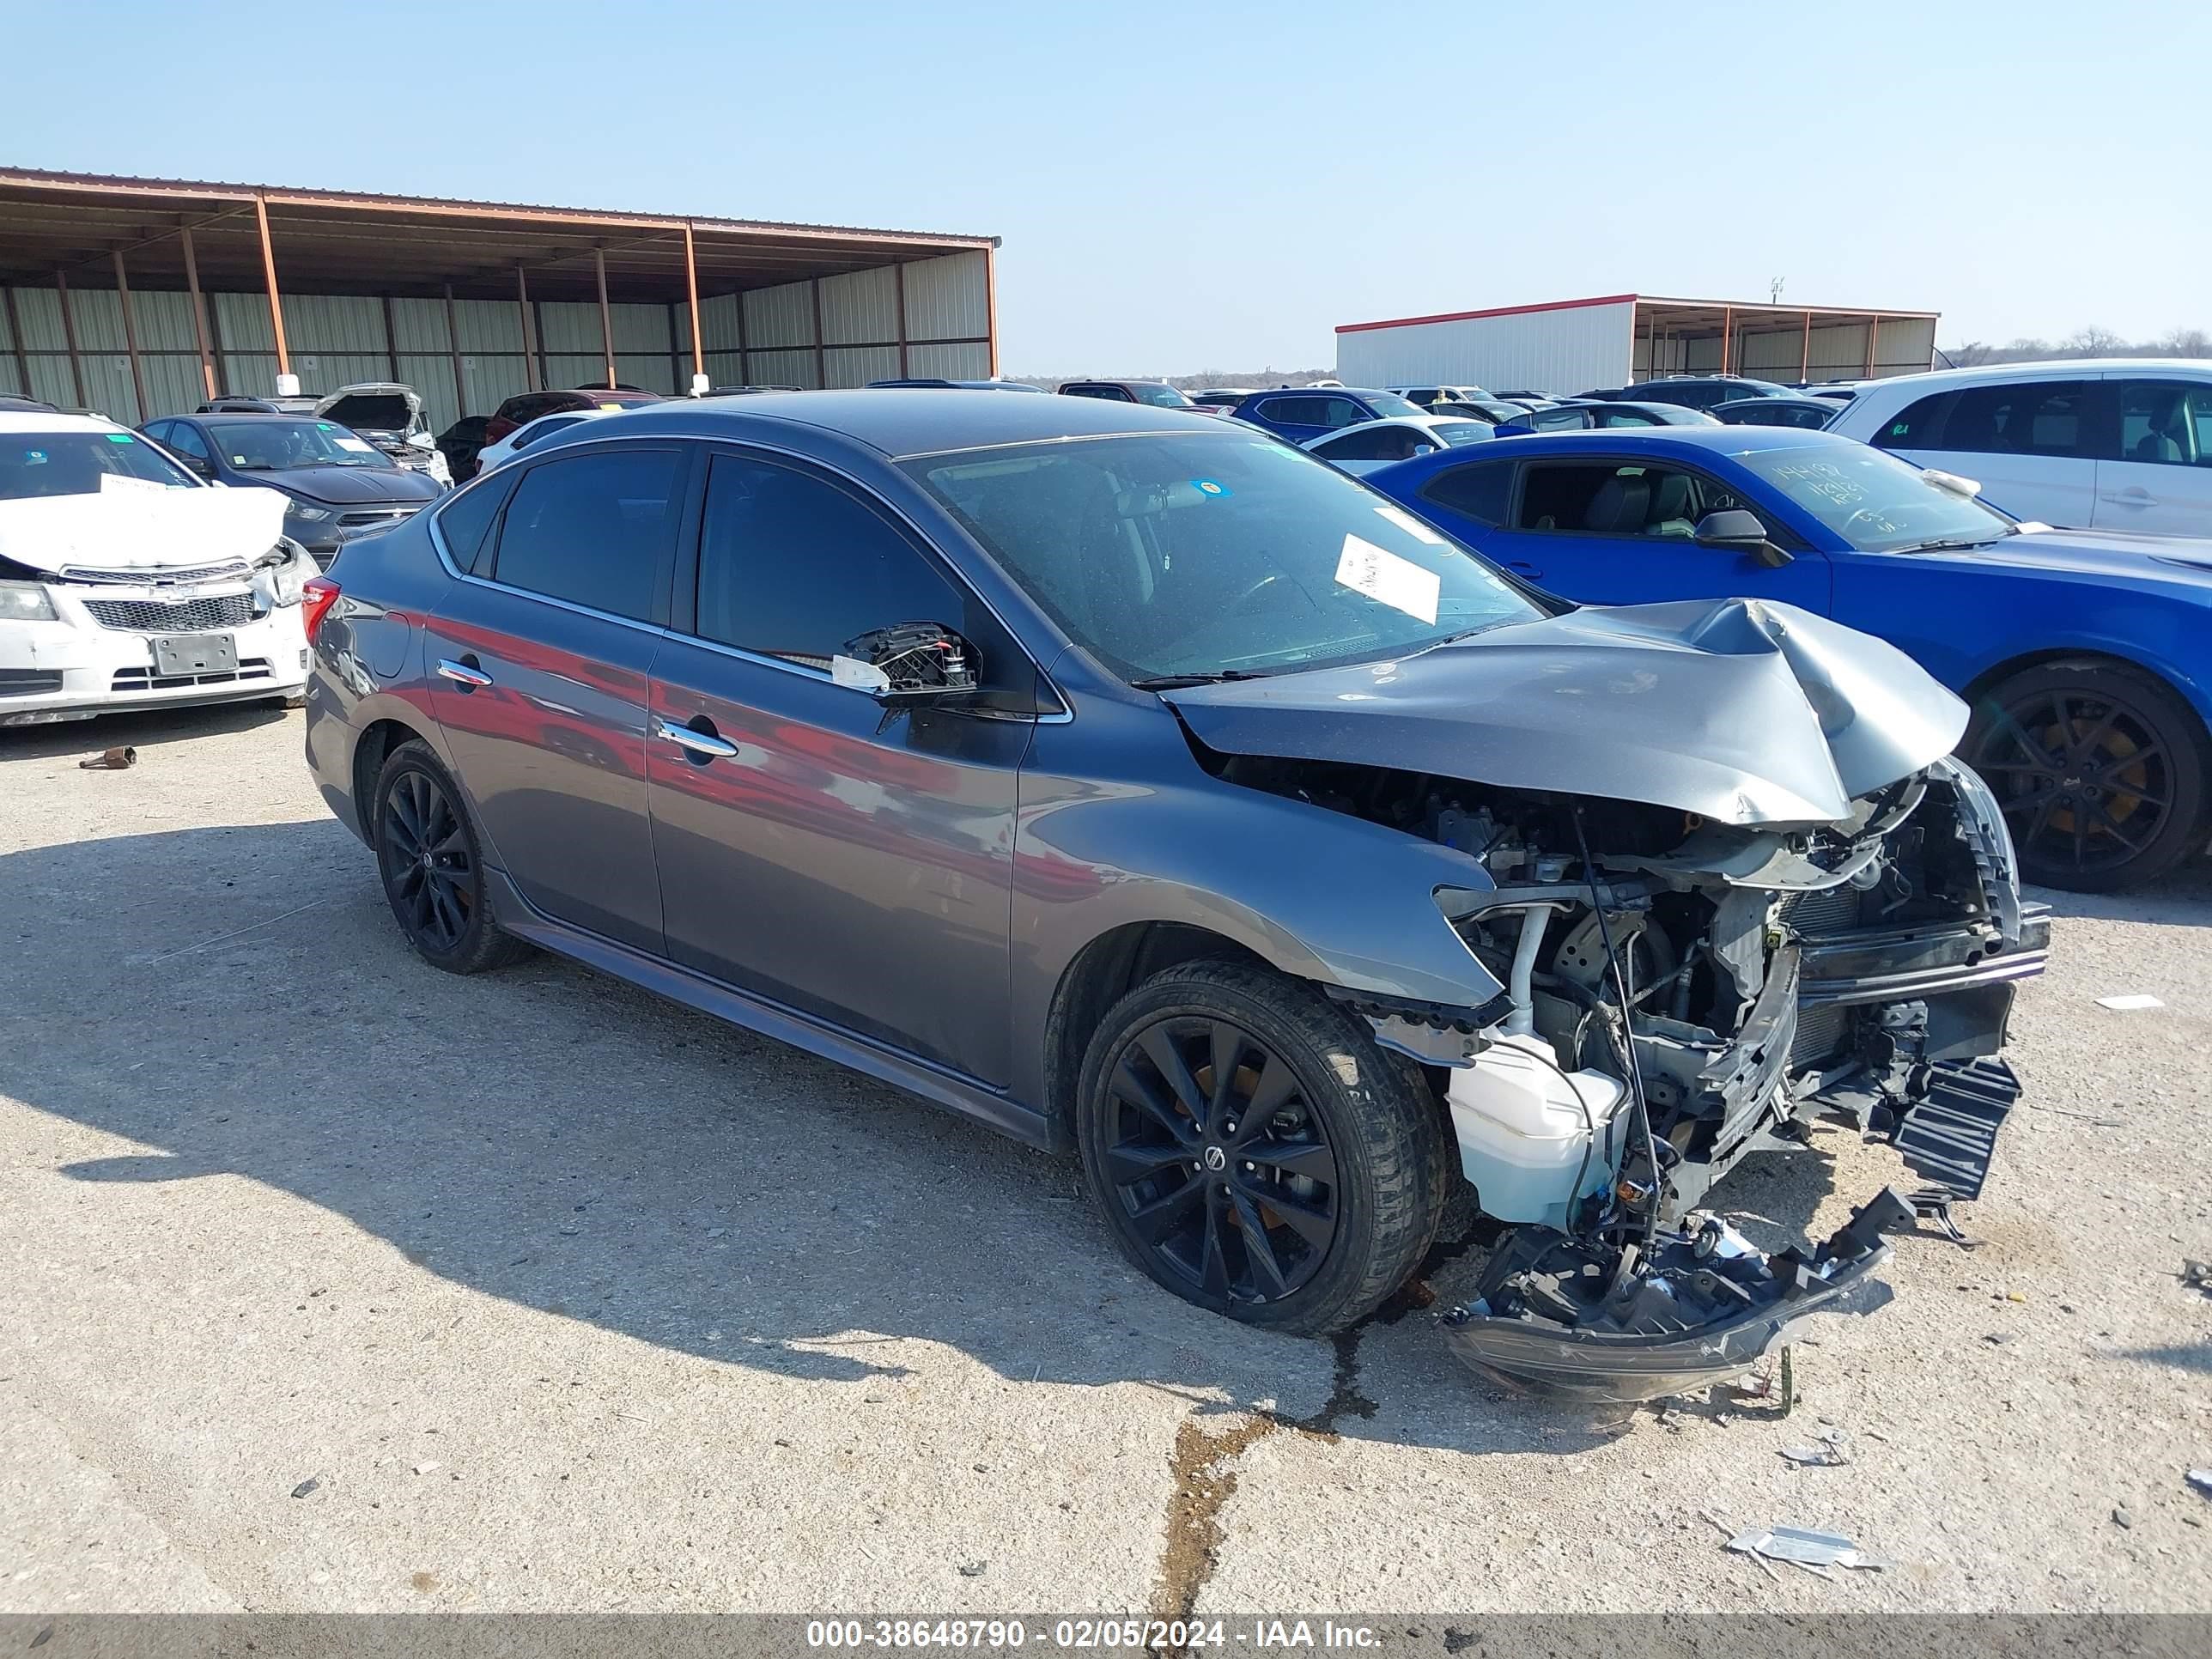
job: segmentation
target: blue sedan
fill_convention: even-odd
[[[2109,891],[2156,878],[2206,844],[2208,721],[2212,721],[2212,543],[2068,530],[2020,521],[1976,498],[1973,485],[1828,433],[1754,427],[1677,427],[1528,437],[1401,462],[1368,475],[1367,483],[1530,584],[1569,600],[1605,605],[1736,595],[1778,600],[1832,617],[1894,643],[1971,702],[1974,716],[1960,752],[1984,775],[2003,805],[2027,879],[2075,890]]]

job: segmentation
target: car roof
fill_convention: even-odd
[[[2017,380],[2120,374],[2153,375],[2179,372],[2212,378],[2212,360],[2165,358],[2062,358],[1923,372],[1857,382],[1863,396],[1877,390],[1886,394],[1903,386],[1923,392]]]
[[[59,412],[0,410],[0,433],[21,434],[62,433],[114,433],[125,429],[102,416],[76,415]]]
[[[685,432],[696,434],[759,435],[771,428],[809,428],[834,434],[893,458],[1064,438],[1148,434],[1222,434],[1231,428],[1217,416],[1116,401],[1053,397],[976,398],[966,390],[920,387],[814,391],[762,394],[740,399],[669,400],[630,411],[624,433]]]
[[[1717,423],[1643,428],[1620,428],[1534,434],[1510,439],[1509,447],[1498,453],[1515,454],[1576,451],[1601,452],[1642,446],[1685,446],[1727,455],[1827,444],[1863,448],[1857,441],[1818,429],[1781,427],[1735,426]]]

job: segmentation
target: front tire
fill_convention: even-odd
[[[480,840],[460,792],[428,744],[418,739],[400,744],[385,759],[374,787],[373,839],[388,904],[410,942],[426,962],[447,972],[471,975],[504,965],[528,953],[528,946],[497,927],[486,902]]]
[[[1128,1260],[1176,1295],[1244,1322],[1304,1335],[1328,1334],[1365,1317],[1411,1274],[1436,1235],[1441,1189],[1436,1165],[1442,1141],[1426,1093],[1373,1042],[1364,1024],[1311,987],[1249,963],[1208,961],[1175,966],[1150,979],[1110,1009],[1091,1042],[1079,1078],[1076,1127],[1087,1182]]]
[[[2124,665],[2075,659],[2042,664],[2009,678],[1978,699],[1960,753],[1990,785],[2012,830],[2024,880],[2082,892],[2108,892],[2142,884],[2166,873],[2203,846],[2206,769],[2204,730],[2191,708],[2161,680]]]

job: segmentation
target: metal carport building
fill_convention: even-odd
[[[316,190],[0,169],[0,388],[133,422],[191,408],[215,392],[267,395],[289,374],[309,394],[371,380],[404,381],[422,393],[434,428],[527,390],[618,381],[674,394],[703,373],[712,383],[847,386],[895,376],[988,377],[997,372],[994,238],[362,194]]]
[[[1675,299],[1625,294],[1338,325],[1337,374],[1349,384],[1368,386],[1472,382],[1496,390],[1540,388],[1567,395],[1667,374],[1730,373],[1786,382],[1873,378],[1924,371],[1934,366],[1937,312]]]

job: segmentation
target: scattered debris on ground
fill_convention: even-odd
[[[119,745],[107,749],[99,755],[79,761],[79,769],[97,770],[121,770],[134,766],[137,759],[135,746]]]
[[[2212,1296],[2212,1262],[2193,1259],[2185,1258],[2179,1277],[2184,1286],[2202,1290],[2209,1296]]]
[[[2166,1006],[2159,997],[2147,994],[2123,994],[2100,997],[2096,1000],[2100,1006],[2116,1012],[2139,1012],[2162,1008]]]
[[[311,1477],[301,1481],[292,1489],[291,1495],[294,1498],[304,1498],[319,1488],[321,1483],[318,1477]]]
[[[1814,1443],[1781,1448],[1780,1455],[1792,1464],[1802,1467],[1840,1467],[1851,1463],[1850,1435],[1838,1426],[1827,1425],[1814,1436]]]
[[[1860,1570],[1884,1571],[1887,1564],[1863,1553],[1850,1537],[1793,1527],[1771,1525],[1740,1532],[1729,1540],[1729,1551],[1795,1565],[1821,1577],[1833,1577],[1829,1569],[1835,1566]]]

